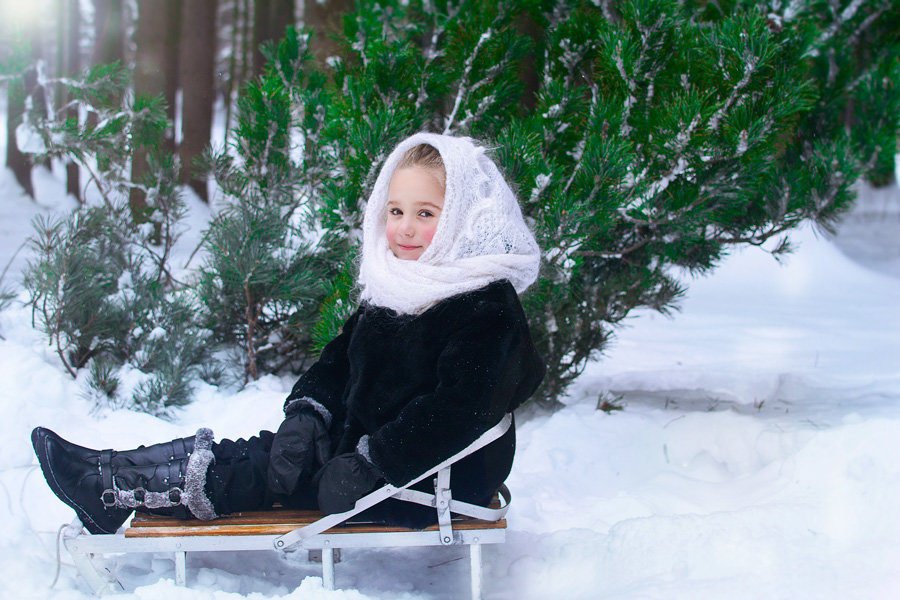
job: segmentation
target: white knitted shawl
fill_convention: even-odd
[[[516,198],[496,166],[471,139],[427,133],[418,133],[402,141],[388,157],[379,174],[366,207],[363,225],[363,244],[359,280],[362,290],[361,299],[375,305],[390,308],[401,314],[419,314],[443,299],[480,288],[495,280],[508,279],[520,294],[537,279],[540,252],[534,237],[525,222]],[[395,257],[389,247],[385,232],[389,183],[395,168],[407,149],[423,143],[433,146],[440,152],[446,171],[446,183],[444,204],[432,242],[417,260],[402,260]]]

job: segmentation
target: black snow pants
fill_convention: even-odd
[[[267,487],[267,469],[274,433],[269,431],[260,431],[258,436],[235,440],[224,439],[212,446],[215,463],[211,465],[207,473],[206,492],[212,503],[217,514],[222,515],[230,513],[269,509],[276,502],[286,507],[300,509],[315,509],[317,504],[315,486],[299,486],[296,492],[290,497],[272,494]]]

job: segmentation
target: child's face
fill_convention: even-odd
[[[428,169],[413,166],[396,170],[393,174],[389,185],[387,209],[386,234],[391,251],[397,258],[405,260],[416,260],[422,255],[433,239],[444,203],[444,189],[434,173]]]

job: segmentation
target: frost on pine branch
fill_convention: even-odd
[[[162,98],[132,97],[129,91],[130,75],[127,69],[118,63],[92,66],[76,78],[47,78],[41,63],[36,64],[37,84],[26,104],[27,110],[17,132],[20,137],[32,140],[23,150],[38,160],[66,159],[75,162],[89,175],[84,192],[96,191],[108,207],[128,196],[132,189],[142,187],[144,182],[133,182],[129,179],[131,159],[134,152],[157,148],[168,125]],[[132,214],[134,221],[143,222],[150,219],[156,207],[150,205],[139,214]],[[58,90],[65,90],[66,103],[58,106],[54,103]],[[158,163],[166,160],[162,155],[151,150],[149,159]],[[150,175],[154,180],[166,175],[157,170]]]

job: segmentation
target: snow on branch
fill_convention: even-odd
[[[595,44],[589,41],[583,44],[574,44],[568,39],[563,39],[560,43],[560,48],[562,52],[560,60],[566,69],[565,87],[570,89],[573,85],[575,80],[575,70],[578,65],[584,58],[590,50],[594,48]]]
[[[441,19],[432,1],[425,1],[423,5],[423,12],[431,16],[433,20],[431,34],[428,38],[428,43],[423,52],[425,62],[421,71],[425,74],[433,62],[445,54],[439,47],[440,40],[446,30],[446,24],[455,19],[461,9],[461,4],[447,6],[448,13],[445,19]],[[421,109],[428,97],[425,84],[427,79],[424,75],[420,80],[415,105],[416,109]]]
[[[745,51],[745,64],[742,79],[736,83],[725,102],[713,115],[709,120],[708,129],[713,132],[717,130],[722,119],[739,98],[743,97],[743,90],[748,84],[752,76],[755,72],[758,66],[758,57],[749,54],[749,51]]]
[[[864,4],[865,0],[853,0],[840,14],[833,24],[820,36],[819,41],[820,44],[825,42],[832,37],[843,24],[852,19],[860,7]]]
[[[805,54],[808,56],[818,56],[820,52],[820,48],[828,42],[838,31],[845,23],[854,17],[859,8],[865,4],[865,0],[852,0],[852,2],[837,15],[834,21],[812,44]]]
[[[482,33],[471,54],[467,58],[465,63],[462,77],[458,88],[453,107],[450,114],[447,118],[443,132],[445,135],[451,133],[456,116],[461,106],[471,90],[467,87],[467,82],[471,74],[474,62],[485,43],[493,36],[494,32],[493,27],[489,27],[486,31]]]
[[[628,213],[634,211],[641,211],[646,203],[664,190],[678,177],[685,173],[691,172],[688,162],[684,155],[684,151],[688,146],[701,119],[699,112],[692,119],[688,126],[679,131],[674,141],[667,142],[665,146],[672,148],[674,152],[674,158],[662,176],[648,185],[645,191],[619,210],[622,217],[632,222],[653,223],[669,222],[669,220],[659,221],[646,221],[634,219]],[[633,192],[642,183],[648,172],[646,166],[636,177],[631,172],[620,188]]]
[[[678,177],[689,171],[689,163],[683,155],[679,154],[675,158],[674,162],[662,176],[649,184],[644,192],[639,195],[626,205],[618,209],[619,214],[626,220],[637,223],[646,224],[655,224],[672,221],[667,217],[661,220],[645,219],[636,219],[628,214],[634,211],[642,211],[646,203],[663,191]],[[631,181],[626,182],[627,186],[634,190],[646,174],[648,169],[644,169],[638,177],[633,177]]]
[[[629,76],[625,69],[624,62],[622,55],[622,49],[621,40],[616,44],[616,49],[613,58],[618,71],[620,75],[627,87],[629,94],[625,101],[625,110],[622,121],[622,134],[627,137],[632,129],[628,122],[631,109],[636,101],[635,92],[637,85],[635,80]]]
[[[879,18],[890,6],[890,0],[886,0],[871,14],[870,14],[848,38],[848,45],[854,48],[858,44],[861,34],[871,26],[873,22]]]
[[[649,42],[653,34],[661,27],[665,15],[660,15],[656,22],[648,27],[640,29],[641,49],[633,68],[634,76],[630,75],[626,72],[622,50],[621,40],[617,42],[613,59],[620,76],[625,83],[629,93],[624,105],[625,109],[622,121],[622,134],[627,137],[633,129],[629,123],[631,110],[637,102],[636,92],[637,88],[637,76],[641,73],[646,59],[651,56],[664,62],[666,59],[663,53],[658,52],[660,43],[651,46]],[[644,76],[651,88],[656,74],[663,67],[660,63]]]
[[[567,193],[580,169],[581,170],[583,162],[583,153],[586,146],[588,137],[591,132],[591,128],[586,126],[584,135],[573,150],[569,154],[577,161],[564,187],[563,193]],[[592,96],[589,115],[586,123],[592,123],[594,119],[599,100],[599,91],[596,83],[592,83],[591,88],[591,92]]]
[[[351,45],[351,47],[354,51],[358,52],[362,61],[364,67],[368,67],[369,64],[369,60],[365,52],[367,41],[363,20],[361,15],[357,15],[357,34],[356,38]]]

